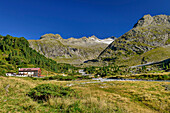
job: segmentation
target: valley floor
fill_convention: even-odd
[[[0,112],[34,112],[32,113],[39,112],[93,112],[107,112],[114,113],[112,112],[125,113],[131,113],[129,112],[138,113],[156,113],[161,112],[170,113],[170,82],[163,82],[131,81],[115,81],[95,83],[84,84],[83,81],[59,81],[53,80],[49,81],[35,80],[28,78],[4,77],[0,77]],[[63,97],[57,98],[51,97],[47,102],[39,103],[37,101],[33,101],[27,94],[31,89],[40,84],[46,84],[48,83],[54,84],[62,86],[69,86],[69,84],[75,84],[70,87],[78,92],[79,97]]]

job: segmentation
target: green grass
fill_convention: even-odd
[[[168,44],[170,44],[170,38],[165,42]]]
[[[113,112],[120,113],[130,112],[137,113],[141,112],[152,113],[156,113],[160,112],[169,113],[170,100],[169,98],[170,92],[166,88],[170,83],[168,82],[148,82],[136,81],[137,82],[120,81],[110,82],[92,83],[87,84],[82,81],[51,81],[33,80],[29,78],[2,77],[0,77],[0,112],[33,112],[31,113],[40,112],[81,112],[102,113],[106,112],[115,113]],[[57,97],[51,97],[45,101],[41,103],[35,101],[27,95],[31,90],[33,88],[42,84],[50,84],[48,83],[64,87],[68,87],[69,83],[74,85],[70,88],[73,89],[79,94],[77,96]],[[9,92],[5,91],[5,87],[10,84],[9,89],[8,87]]]
[[[125,60],[121,59],[121,56],[120,58],[116,63],[120,65],[127,65],[129,66],[140,65],[143,57],[146,57],[147,58],[147,62],[154,62],[164,60],[169,58],[170,56],[170,46],[166,47],[160,47],[147,52],[141,55],[135,55],[131,57],[130,58]]]
[[[126,76],[122,75],[124,76],[120,75],[117,75],[113,77],[110,78],[117,79],[132,79],[147,80],[170,80],[170,73],[161,74],[159,73],[146,73],[144,74],[130,75]]]

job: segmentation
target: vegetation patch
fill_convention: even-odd
[[[57,73],[64,73],[73,74],[77,73],[78,68],[73,66],[69,64],[60,63],[56,63],[54,60],[47,58],[41,54],[30,48],[29,43],[25,38],[21,37],[22,38],[13,37],[9,35],[5,36],[1,36],[0,34],[0,71],[0,76],[3,75],[4,75],[4,71],[9,72],[17,72],[18,70],[18,68],[23,68],[21,67],[28,68],[26,67],[33,68],[38,67],[44,70],[46,70]]]
[[[44,100],[45,100],[45,101],[51,97],[61,97],[65,96],[66,97],[71,96],[75,96],[76,94],[76,92],[72,89],[71,89],[68,87],[64,87],[52,84],[43,84],[39,85],[29,91],[31,92],[28,93],[28,97],[29,96],[35,100],[38,100],[40,102]]]
[[[158,82],[136,81],[120,81],[104,82],[98,83],[82,84],[85,82],[79,81],[68,81],[70,82],[65,81],[61,82],[62,81],[47,81],[33,80],[30,78],[6,77],[0,77],[0,112],[3,113],[13,112],[38,113],[54,113],[74,113],[72,112],[81,113],[130,113],[141,113],[139,112],[146,113],[158,113],[156,112],[164,113],[168,113],[170,112],[169,108],[170,104],[169,97],[170,93],[168,90],[170,83],[168,82]],[[51,89],[46,87],[42,88],[40,84],[54,84],[54,86],[59,85],[58,88],[61,91],[55,91],[53,93],[63,91],[63,89],[60,89],[60,86],[69,86],[66,84],[76,84],[70,87],[76,91],[70,91],[66,90],[71,94],[66,95],[61,94],[61,96],[50,96],[45,100],[40,100],[34,101],[35,99],[25,95],[34,90],[36,93],[43,94],[39,89],[46,90],[46,94],[54,91],[48,90]],[[9,86],[7,91],[5,87]],[[37,89],[34,88],[37,86]],[[31,87],[31,91],[30,90]]]
[[[148,74],[142,74],[144,75],[135,76],[135,79],[139,79],[152,80],[170,80],[170,74],[168,75],[158,75],[160,74],[156,75]]]
[[[165,87],[166,92],[167,91],[170,91],[170,84],[166,85],[161,85],[164,87]]]
[[[123,76],[119,75],[111,77],[109,78],[114,79],[133,79],[146,80],[170,80],[170,74],[166,75],[165,73],[164,75],[158,74],[140,74],[142,75],[137,75]]]
[[[41,79],[46,80],[53,80],[66,81],[78,80],[79,78],[79,80],[86,79],[92,79],[88,76],[68,76],[56,75],[58,76],[45,77]]]

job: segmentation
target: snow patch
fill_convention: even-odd
[[[115,39],[108,38],[107,39],[99,40],[95,40],[95,42],[100,43],[104,43],[109,44],[113,42],[114,40]]]

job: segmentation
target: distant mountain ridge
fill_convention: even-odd
[[[170,16],[168,15],[160,15],[152,16],[148,14],[149,15],[145,15],[140,19],[137,22],[133,27],[133,28],[118,38],[112,37],[107,38],[102,40],[97,38],[96,36],[78,38],[78,39],[72,37],[68,39],[64,39],[58,34],[46,34],[42,36],[41,36],[40,40],[29,40],[30,46],[32,48],[39,52],[47,57],[55,59],[58,62],[66,63],[79,64],[89,60],[90,61],[97,58],[100,62],[100,59],[107,58],[118,58],[117,63],[125,62],[129,62],[128,60],[134,61],[133,60],[134,57],[140,59],[142,58],[138,57],[135,56],[143,56],[147,57],[148,52],[150,57],[151,55],[153,60],[154,59],[152,53],[154,50],[168,56],[162,56],[156,58],[160,60],[165,60],[162,58],[170,58],[169,53],[165,53],[165,52],[169,52],[168,50],[169,46],[167,47],[165,46],[170,44]],[[137,60],[136,59],[137,63],[133,62],[132,64],[135,65],[141,61]],[[164,49],[161,51],[162,46]],[[127,64],[125,63],[121,63],[125,65]]]
[[[91,59],[97,58],[97,57],[108,45],[114,41],[115,37],[110,37],[102,40],[97,38],[96,36],[86,37],[79,38],[77,39],[72,37],[68,39],[64,39],[58,34],[46,34],[42,36],[41,36],[40,40],[29,40],[30,46],[32,48],[39,52],[47,57],[51,58],[56,59],[57,62],[66,63],[70,63],[77,64],[81,63],[86,60]]]
[[[44,39],[44,38],[48,39],[46,38],[51,39],[55,39],[59,40],[63,42],[72,43],[76,44],[77,43],[84,43],[82,42],[86,43],[87,42],[92,43],[96,42],[97,43],[104,43],[109,44],[113,42],[115,38],[114,36],[103,39],[100,39],[98,38],[94,35],[89,37],[85,37],[85,36],[80,38],[76,38],[72,37],[67,39],[63,39],[59,34],[55,34],[49,33],[50,34],[46,34],[40,37],[40,39]]]

